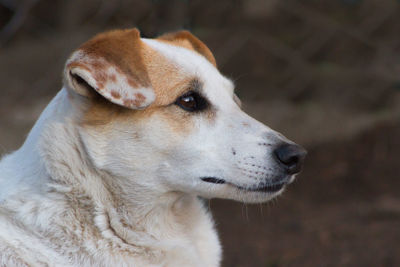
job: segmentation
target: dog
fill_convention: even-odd
[[[0,266],[220,266],[221,246],[210,214],[204,206],[202,199],[223,198],[252,203],[265,202],[280,194],[301,170],[306,152],[303,148],[244,113],[239,98],[235,95],[233,83],[219,72],[214,56],[206,45],[188,31],[180,31],[166,34],[154,39],[141,38],[138,29],[109,31],[96,36],[79,47],[67,60],[64,71],[64,86],[43,112],[20,149],[2,158],[0,166]]]

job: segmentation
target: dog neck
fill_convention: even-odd
[[[41,174],[41,182],[45,188],[39,194],[56,196],[73,201],[66,207],[75,210],[77,214],[82,214],[82,218],[74,218],[70,223],[79,221],[80,227],[92,227],[101,237],[112,241],[122,247],[136,252],[147,247],[158,248],[161,252],[180,243],[197,223],[196,220],[210,221],[197,197],[179,192],[171,192],[162,194],[149,192],[137,185],[132,196],[132,190],[126,191],[124,187],[118,183],[118,179],[105,172],[96,170],[88,159],[85,149],[79,137],[75,121],[77,114],[71,113],[72,104],[68,102],[68,93],[64,89],[56,96],[43,113],[29,135],[24,145],[17,153],[24,153],[30,151],[30,166],[41,171],[34,171]],[[190,214],[197,215],[188,219],[186,215],[190,209]],[[33,168],[28,168],[25,172],[33,172]],[[25,175],[32,178],[32,173]],[[169,236],[164,236],[167,231]],[[169,242],[164,242],[167,238]]]

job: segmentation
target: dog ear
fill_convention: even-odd
[[[182,31],[175,32],[164,34],[157,38],[158,39],[166,41],[171,42],[175,45],[181,46],[195,51],[203,56],[216,67],[217,67],[216,61],[212,53],[208,47],[201,41],[196,37],[189,32],[189,31],[184,30]]]
[[[122,30],[107,32],[96,36],[92,39],[82,45],[79,49],[74,52],[68,60],[64,72],[64,79],[66,87],[83,96],[89,97],[93,97],[96,92],[113,103],[132,109],[141,109],[146,107],[154,101],[155,95],[148,76],[146,68],[142,58],[142,43],[140,39],[140,32],[136,29],[131,30]]]

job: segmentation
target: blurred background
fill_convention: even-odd
[[[144,37],[153,37],[170,30],[189,29],[209,46],[214,53],[220,70],[235,81],[245,111],[291,139],[305,146],[309,152],[304,171],[278,200],[262,205],[249,205],[223,200],[211,200],[209,206],[214,215],[224,249],[224,266],[400,266],[400,6],[400,0],[197,0],[84,0],[0,0],[0,156],[19,147],[42,110],[61,87],[61,74],[65,60],[74,49],[96,33],[115,28],[139,27]]]

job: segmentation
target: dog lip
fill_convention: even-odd
[[[282,182],[270,184],[263,185],[256,187],[248,187],[240,186],[230,183],[228,183],[224,180],[219,178],[213,177],[202,177],[201,180],[205,182],[216,184],[228,184],[237,188],[241,190],[252,192],[264,192],[273,193],[278,191],[282,189],[287,183],[288,182]]]
[[[239,189],[254,192],[276,192],[282,189],[286,184],[287,183],[275,183],[277,184],[273,184],[263,185],[259,187],[253,188],[249,188],[238,186],[237,186]]]
[[[217,184],[225,184],[226,182],[225,180],[213,177],[202,177],[201,180],[205,182]]]

